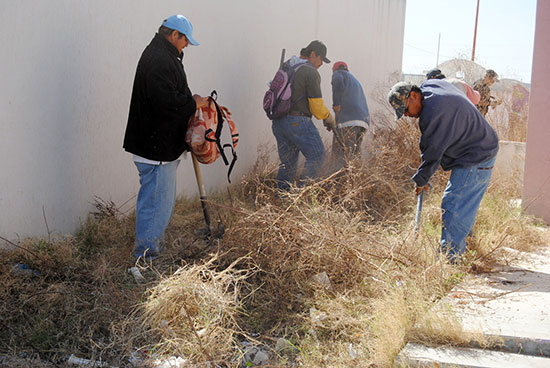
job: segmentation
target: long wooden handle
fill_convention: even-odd
[[[206,193],[203,182],[202,175],[200,170],[199,163],[195,155],[191,153],[195,174],[199,190],[201,204],[203,211],[204,216],[207,229],[210,233],[211,228],[210,227],[210,216],[208,211]]]

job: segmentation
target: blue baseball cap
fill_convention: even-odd
[[[178,31],[186,36],[190,44],[196,46],[200,44],[192,36],[193,27],[191,23],[185,16],[178,14],[175,15],[171,16],[163,21],[162,26]]]

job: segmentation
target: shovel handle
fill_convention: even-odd
[[[286,49],[283,48],[281,54],[281,56],[279,68],[282,69],[284,62]]]
[[[333,131],[334,137],[335,135],[336,140],[340,145],[345,152],[346,148],[343,141],[342,137],[340,135],[338,128],[334,128]]]
[[[196,154],[191,153],[195,174],[197,181],[200,196],[200,200],[204,216],[206,225],[208,232],[212,231],[211,230],[210,225],[210,216],[208,211],[206,193],[203,182],[202,175],[200,170],[199,163],[195,155]]]

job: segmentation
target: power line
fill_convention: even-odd
[[[426,50],[412,45],[407,43],[404,43],[404,45],[418,50],[432,55],[437,55],[437,54],[431,51]],[[454,58],[446,55],[441,55],[441,54],[439,55],[445,58],[451,59]]]

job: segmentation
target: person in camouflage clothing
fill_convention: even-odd
[[[483,116],[485,117],[490,107],[495,108],[500,102],[495,99],[491,94],[490,86],[497,82],[498,82],[498,75],[494,70],[490,69],[486,71],[485,75],[481,80],[476,81],[473,88],[480,93],[480,101],[476,106]]]

